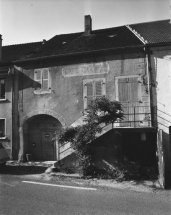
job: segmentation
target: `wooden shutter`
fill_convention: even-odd
[[[91,103],[91,101],[97,98],[99,98],[105,95],[106,95],[105,83],[105,79],[103,78],[99,79],[94,79],[84,80],[83,85],[84,83],[84,95],[83,93],[84,99],[84,109],[88,109],[87,108]]]
[[[102,95],[102,81],[101,80],[99,81],[95,81],[94,83],[95,87],[94,85],[95,89],[94,92],[95,96],[94,94],[95,98],[101,97]]]
[[[49,70],[47,69],[42,69],[43,79],[42,78],[42,83],[43,87],[41,88],[44,90],[48,90],[49,88]]]
[[[139,101],[138,94],[138,78],[136,77],[134,78],[129,78],[128,85],[128,97],[130,102],[137,102]]]
[[[119,101],[122,102],[128,102],[128,78],[120,78],[122,79],[118,79],[118,87]]]
[[[121,126],[138,126],[139,124],[139,114],[138,116],[139,110],[139,99],[140,101],[139,94],[139,88],[138,77],[128,77],[126,78],[122,78],[118,79],[118,91],[119,101],[122,103],[125,116],[124,121],[126,122],[122,123],[121,122]]]
[[[86,109],[91,103],[91,102],[93,99],[94,92],[93,87],[93,81],[89,82],[86,83],[87,89],[87,100]]]

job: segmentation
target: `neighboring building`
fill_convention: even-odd
[[[157,34],[158,30],[162,25],[162,32],[170,31],[170,25],[168,21],[156,22],[155,28],[147,27],[155,23],[148,23],[97,30],[92,30],[91,25],[91,16],[85,16],[85,31],[78,33],[58,35],[47,41],[42,45],[38,42],[37,47],[32,47],[33,52],[22,53],[14,59],[9,59],[13,68],[10,76],[7,76],[11,81],[13,88],[9,87],[9,94],[13,100],[12,106],[9,102],[10,111],[15,115],[0,112],[2,117],[1,124],[8,120],[14,127],[6,125],[9,132],[10,139],[8,143],[12,148],[12,157],[21,160],[25,159],[25,153],[31,153],[38,160],[57,160],[65,157],[72,152],[69,144],[58,149],[58,144],[51,141],[55,132],[64,127],[81,123],[84,116],[84,112],[91,100],[98,97],[105,96],[112,100],[117,100],[122,103],[125,115],[125,120],[115,123],[114,130],[121,132],[123,151],[124,155],[134,160],[139,159],[143,160],[144,165],[154,165],[156,157],[157,143],[157,129],[160,128],[167,134],[164,143],[167,147],[167,171],[171,171],[170,164],[170,159],[169,130],[159,126],[158,125],[163,114],[167,114],[171,115],[169,111],[169,93],[162,97],[163,86],[170,80],[164,76],[162,67],[155,67],[164,64],[168,77],[170,73],[170,48],[167,43],[171,42],[170,34],[168,34],[168,40],[163,40],[158,44],[162,34]],[[159,108],[159,103],[165,107],[167,106],[168,112],[164,109],[160,109],[162,115],[155,111]],[[2,109],[7,110],[8,103],[4,103],[6,106]],[[170,127],[169,122],[166,126],[166,117],[164,126]],[[156,88],[156,80],[158,83],[158,88]],[[156,59],[161,64],[156,64]],[[4,81],[1,82],[2,90]],[[156,32],[157,39],[154,41]],[[171,89],[167,87],[166,92]],[[162,57],[166,56],[166,60]]]
[[[166,171],[166,174],[171,174],[171,133],[170,129],[171,123],[171,108],[170,110],[171,104],[171,24],[170,20],[162,20],[153,22],[130,25],[130,28],[135,35],[142,40],[147,51],[149,72],[150,76],[151,100],[151,107],[153,111],[154,115],[155,125],[158,130],[158,142],[160,142],[159,139],[161,139],[164,150],[164,158]],[[162,166],[164,164],[162,160],[162,156],[158,156]]]
[[[16,93],[16,84],[13,82],[17,83],[17,81],[16,76],[12,75],[13,71],[14,63],[13,65],[12,61],[27,53],[31,53],[31,51],[36,49],[41,46],[42,42],[23,44],[4,46],[2,48],[2,39],[0,34],[0,142],[3,143],[3,144],[11,158],[14,156],[12,155],[16,149],[14,142],[19,140],[18,139],[18,130],[16,126],[17,124],[18,126],[18,119],[16,116],[18,110],[17,106],[18,108],[17,99],[15,103],[14,100],[14,90]],[[15,97],[16,99],[16,94]]]

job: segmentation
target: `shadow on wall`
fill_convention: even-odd
[[[41,84],[35,81],[27,75],[20,71],[19,72],[19,90],[22,90],[30,88],[35,88],[33,89],[41,88]],[[28,73],[32,71],[27,71],[27,73]]]

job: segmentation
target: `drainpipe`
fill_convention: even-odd
[[[11,154],[11,159],[14,159],[14,144],[13,146],[14,140],[14,126],[13,122],[14,112],[14,68],[10,69],[12,68],[9,68],[8,73],[9,76],[11,76],[11,106],[12,104],[11,111],[11,123],[12,127],[11,132],[11,139],[12,137],[11,142],[12,151]]]
[[[154,123],[154,121],[156,117],[154,117],[154,115],[156,111],[155,109],[154,111],[153,100],[153,92],[151,82],[152,84],[152,80],[151,65],[150,53],[145,46],[144,48],[146,55],[146,64],[147,64],[146,68],[146,72],[148,85],[148,90],[150,99],[150,103],[151,119],[151,123],[153,127],[154,125],[155,127],[156,123]]]

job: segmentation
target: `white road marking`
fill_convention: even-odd
[[[38,182],[28,181],[21,181],[24,183],[36,184],[41,185],[51,186],[58,187],[67,188],[76,189],[87,190],[91,190],[95,191],[98,189],[94,188],[90,188],[82,187],[69,186],[61,185],[51,184]]]

